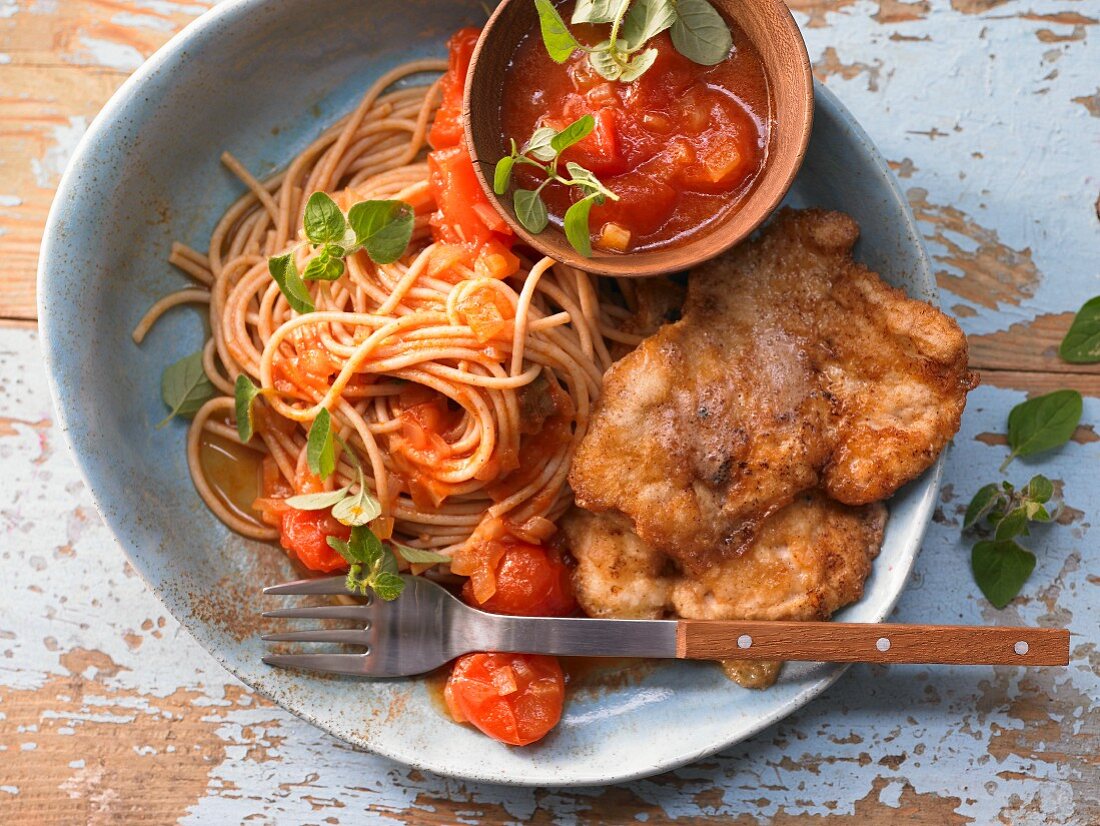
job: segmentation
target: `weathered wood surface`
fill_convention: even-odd
[[[1100,823],[1100,573],[1090,521],[1100,498],[1100,445],[1091,425],[1041,464],[1065,494],[1064,524],[1033,536],[1039,564],[1022,597],[1004,611],[991,610],[971,581],[959,532],[960,511],[979,484],[998,478],[1006,411],[1027,394],[1071,385],[1088,394],[1084,422],[1100,422],[1100,370],[1062,365],[1055,349],[1077,306],[1100,291],[1100,43],[1100,7],[1084,0],[791,0],[820,78],[842,97],[891,161],[930,244],[945,302],[970,334],[973,364],[984,372],[950,456],[941,505],[895,619],[904,622],[1034,623],[1070,627],[1076,634],[1069,670],[1024,672],[1009,668],[855,667],[827,694],[784,722],[720,756],[650,780],[593,790],[513,789],[465,784],[419,773],[347,748],[250,694],[180,630],[130,568],[97,517],[54,424],[33,325],[36,251],[54,187],[75,142],[113,90],[158,45],[210,4],[204,0],[0,0],[0,317],[0,554],[7,580],[0,606],[0,823],[112,823],[593,822],[813,822],[831,814],[839,823]],[[1019,482],[1038,466],[1019,462],[1007,474]]]

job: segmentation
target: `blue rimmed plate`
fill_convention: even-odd
[[[259,175],[283,164],[351,106],[373,78],[405,59],[444,54],[444,40],[458,27],[484,22],[481,3],[422,0],[229,0],[190,25],[142,66],[108,103],[78,147],[56,195],[42,247],[38,289],[45,351],[60,421],[101,513],[134,565],[174,616],[237,677],[284,708],[346,741],[419,768],[473,780],[532,785],[601,784],[652,774],[705,756],[750,736],[807,703],[843,673],[840,665],[787,666],[778,684],[763,693],[738,689],[710,665],[676,663],[638,670],[633,678],[574,693],[560,727],[535,747],[511,749],[442,719],[426,681],[367,683],[269,669],[259,661],[264,648],[257,638],[261,586],[295,577],[282,551],[234,536],[205,509],[192,488],[185,461],[185,422],[154,430],[164,413],[158,390],[162,368],[201,346],[202,324],[191,311],[179,310],[162,320],[139,349],[128,334],[152,302],[185,282],[166,262],[173,239],[204,249],[217,216],[240,194],[239,184],[218,162],[227,148]],[[914,221],[886,165],[858,124],[831,93],[818,85],[814,131],[807,157],[787,202],[844,210],[863,227],[856,257],[917,298],[935,300],[935,284]],[[942,461],[892,499],[884,547],[862,600],[839,615],[850,622],[885,619],[906,582],[933,509]]]

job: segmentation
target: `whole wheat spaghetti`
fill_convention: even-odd
[[[234,382],[242,372],[264,391],[257,405],[257,431],[248,446],[263,456],[266,492],[290,493],[355,485],[358,476],[346,452],[333,475],[321,483],[309,473],[306,450],[308,428],[323,407],[331,413],[335,433],[360,460],[369,490],[382,504],[382,516],[373,526],[382,538],[392,534],[410,546],[455,555],[475,533],[502,530],[536,541],[547,537],[571,500],[566,479],[575,446],[584,435],[609,357],[610,342],[633,344],[639,339],[615,328],[626,312],[601,300],[591,276],[551,260],[521,261],[518,273],[498,278],[491,256],[469,261],[455,254],[456,246],[434,241],[430,218],[436,211],[425,160],[426,136],[438,103],[438,83],[414,86],[416,77],[445,70],[446,62],[429,60],[408,63],[379,78],[352,113],[325,131],[281,172],[260,182],[228,153],[222,161],[249,189],[218,222],[205,255],[177,243],[170,260],[197,283],[156,303],[133,333],[138,342],[162,312],[184,302],[208,303],[211,333],[203,352],[205,372],[218,391],[194,416],[187,445],[191,476],[204,502],[230,529],[257,539],[278,539],[277,523],[246,519],[226,508],[207,476],[199,452],[206,433],[239,442],[234,422]],[[268,271],[268,258],[293,250],[300,270],[314,253],[299,243],[305,201],[315,191],[328,192],[344,210],[367,198],[405,201],[415,209],[414,237],[404,255],[393,264],[377,265],[362,251],[348,256],[346,272],[337,280],[307,282],[316,312],[295,313]],[[493,308],[500,322],[486,327],[482,313]]]

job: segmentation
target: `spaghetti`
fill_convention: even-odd
[[[358,474],[346,455],[324,483],[308,472],[307,428],[322,408],[330,411],[335,433],[362,461],[367,486],[382,505],[382,517],[371,525],[378,535],[458,559],[473,537],[510,534],[533,543],[547,538],[572,500],[566,482],[573,451],[583,436],[615,343],[635,344],[639,338],[615,329],[625,313],[607,303],[588,274],[545,258],[532,262],[513,250],[501,221],[472,205],[478,218],[495,229],[489,240],[476,238],[441,205],[434,159],[425,157],[442,84],[414,85],[416,77],[445,70],[446,62],[425,59],[400,66],[376,81],[353,112],[324,132],[282,172],[260,182],[228,153],[221,160],[249,189],[216,224],[206,256],[178,243],[170,260],[197,283],[158,302],[133,332],[138,342],[162,312],[185,301],[209,303],[211,335],[202,352],[205,372],[218,391],[194,416],[186,446],[194,486],[208,507],[235,532],[258,539],[279,539],[277,497],[355,484]],[[378,266],[363,251],[347,256],[347,270],[336,282],[308,281],[315,312],[295,313],[268,271],[268,258],[292,250],[300,269],[313,253],[297,242],[306,200],[315,191],[328,192],[343,209],[366,198],[408,202],[416,212],[412,241],[399,261]],[[234,426],[234,382],[243,373],[264,390],[257,408],[257,436],[246,445],[263,455],[265,499],[259,501],[265,522],[244,519],[221,502],[204,469],[199,451],[206,433],[239,442]],[[470,574],[470,560],[453,570]],[[493,588],[476,583],[485,597]]]

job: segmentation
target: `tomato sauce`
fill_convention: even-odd
[[[621,198],[593,208],[590,218],[594,247],[623,252],[672,247],[737,208],[752,188],[766,158],[770,101],[762,60],[742,30],[730,22],[734,46],[729,58],[714,66],[699,65],[676,52],[667,31],[647,42],[659,52],[654,65],[632,84],[605,80],[591,68],[586,53],[576,52],[564,65],[552,62],[536,29],[521,41],[509,67],[502,104],[502,155],[511,138],[521,147],[539,126],[561,128],[589,113],[597,124],[589,136],[562,154],[559,165],[572,160],[588,169]],[[572,202],[582,197],[579,188],[552,184],[542,191],[553,221],[558,224]],[[516,186],[533,189],[543,178],[537,169],[516,165]],[[580,41],[592,45],[606,38],[605,27],[570,26]],[[559,9],[568,21],[572,3]]]

